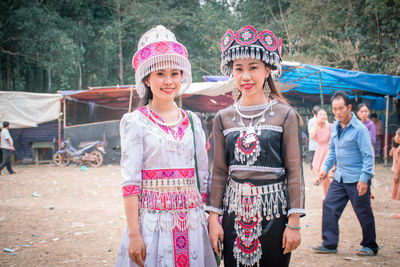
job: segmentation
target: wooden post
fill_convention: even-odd
[[[321,71],[319,71],[319,77],[320,93],[321,105],[321,109],[324,109],[324,104],[323,95],[322,84]]]
[[[385,132],[384,149],[384,166],[387,167],[387,163],[388,147],[388,129],[389,111],[389,95],[387,95],[386,98],[386,106],[385,123]]]
[[[63,101],[63,129],[67,128],[66,127],[66,98],[64,98]]]
[[[131,85],[129,89],[130,89],[130,95],[129,102],[128,113],[131,112],[132,104],[133,99],[132,101],[133,93],[133,88]]]

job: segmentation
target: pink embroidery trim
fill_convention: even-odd
[[[185,114],[186,114],[185,119],[179,126],[177,130],[178,131],[177,136],[179,139],[180,140],[182,139],[185,133],[185,131],[188,127],[190,123],[189,117],[186,110],[184,110]],[[163,131],[167,133],[172,132],[170,133],[175,134],[175,131],[169,127],[163,126],[156,123],[150,116],[147,111],[147,108],[144,106],[138,109],[140,112],[148,118],[154,123],[160,127]],[[149,112],[152,112],[152,115],[161,121],[163,121],[163,119],[156,113],[152,111]]]
[[[175,266],[180,267],[189,267],[190,262],[189,259],[189,243],[188,228],[184,231],[179,230],[176,226],[173,231],[174,253],[175,262]],[[179,214],[180,219],[186,219],[186,214]]]
[[[160,41],[162,42],[158,42],[152,43],[146,46],[137,52],[134,56],[132,60],[132,64],[136,72],[139,66],[145,61],[150,58],[156,56],[169,54],[176,55],[180,55],[188,59],[188,54],[186,48],[182,45],[180,43],[168,41]]]
[[[125,197],[133,195],[140,195],[141,191],[140,186],[136,185],[127,185],[122,188],[123,197]]]
[[[146,170],[142,170],[142,179],[144,180],[155,179],[159,179],[180,178],[192,178],[194,177],[195,169],[193,168],[188,168],[186,169],[166,169]]]

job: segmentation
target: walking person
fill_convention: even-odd
[[[315,177],[319,177],[319,173],[329,151],[329,143],[331,132],[332,125],[326,122],[328,117],[326,111],[323,109],[319,109],[317,116],[317,122],[311,130],[310,134],[310,138],[314,139],[317,143],[317,148],[314,156],[313,165],[313,172]],[[323,199],[325,199],[326,194],[330,185],[330,179],[325,179],[321,181],[323,192]],[[319,179],[315,182],[320,183]]]
[[[203,206],[206,191],[208,175],[208,167],[205,138],[200,119],[193,113],[183,110],[176,105],[174,98],[188,88],[192,80],[191,69],[186,48],[176,40],[174,34],[163,26],[158,26],[143,34],[138,43],[138,50],[134,56],[132,63],[135,70],[136,90],[142,100],[138,109],[123,116],[120,122],[122,191],[124,199],[127,227],[122,239],[115,266],[121,267],[130,266],[178,266],[193,267],[216,266],[215,258],[209,241],[206,218]]]
[[[235,86],[233,93],[235,104],[219,111],[215,116],[213,126],[214,150],[214,165],[212,177],[210,200],[208,204],[209,214],[209,230],[211,243],[215,251],[220,255],[221,251],[218,241],[223,243],[224,266],[289,266],[291,252],[299,246],[301,241],[300,228],[300,216],[305,214],[304,203],[304,182],[302,174],[301,138],[298,114],[286,101],[274,85],[271,72],[281,70],[281,39],[277,40],[272,32],[268,30],[257,32],[255,28],[249,25],[236,32],[229,30],[222,36],[221,51],[221,72],[227,76],[233,75]],[[223,214],[222,225],[217,219]]]
[[[328,179],[328,172],[336,162],[336,169],[333,180],[330,186],[323,204],[322,233],[322,244],[314,248],[316,253],[336,253],[338,245],[339,231],[338,221],[349,199],[353,207],[362,229],[362,240],[360,244],[363,247],[359,250],[358,254],[362,256],[372,256],[378,254],[378,246],[376,242],[375,224],[374,217],[371,207],[370,192],[371,180],[374,176],[373,169],[374,161],[373,148],[371,144],[371,138],[367,129],[356,117],[351,111],[352,106],[349,102],[348,96],[343,91],[338,91],[331,97],[332,110],[336,119],[332,127],[331,138],[329,144],[329,152],[320,174],[320,180]]]
[[[2,164],[1,162],[0,167],[0,175],[3,168],[6,167],[9,174],[15,174],[16,172],[12,169],[11,162],[11,157],[12,151],[14,151],[15,150],[12,137],[11,136],[9,132],[10,124],[7,120],[3,122],[3,127],[1,131],[1,146],[3,158]]]

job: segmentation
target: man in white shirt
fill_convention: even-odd
[[[311,169],[313,168],[312,164],[315,152],[317,148],[317,141],[309,137],[309,148],[308,153],[310,164]],[[317,106],[314,106],[312,110],[313,118],[311,118],[308,122],[308,134],[310,134],[311,130],[316,123],[317,121],[317,115],[320,109],[320,107],[316,105]],[[316,178],[315,176],[314,178]]]
[[[2,150],[3,156],[3,161],[0,166],[0,173],[1,175],[1,171],[5,166],[10,174],[15,174],[11,166],[11,157],[12,151],[16,150],[15,149],[13,144],[13,140],[9,132],[10,125],[9,122],[5,121],[3,123],[3,128],[1,132],[1,140],[0,145]]]

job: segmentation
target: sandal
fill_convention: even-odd
[[[378,253],[376,252],[374,252],[371,248],[367,247],[363,247],[360,249],[355,249],[358,251],[357,254],[359,256],[374,256]]]

